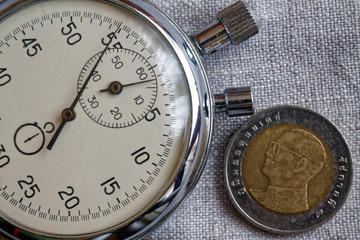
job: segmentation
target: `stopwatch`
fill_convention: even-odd
[[[73,239],[138,238],[143,236],[167,219],[195,185],[205,164],[211,139],[214,113],[224,111],[231,115],[252,114],[251,93],[249,88],[228,89],[222,94],[212,95],[201,59],[230,43],[237,44],[253,35],[258,31],[252,16],[243,3],[239,2],[220,12],[214,22],[194,35],[188,36],[163,12],[147,1],[133,0],[36,0],[4,0],[0,6],[0,230],[3,235],[15,239]]]

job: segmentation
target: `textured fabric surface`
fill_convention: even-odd
[[[360,9],[358,0],[275,0],[271,1],[257,0],[245,0],[258,18],[261,27],[258,35],[237,47],[232,47],[216,53],[204,61],[207,69],[213,92],[218,93],[229,87],[248,85],[253,86],[254,104],[257,111],[273,106],[287,104],[307,107],[323,115],[333,122],[343,134],[352,152],[354,171],[353,185],[349,196],[345,204],[335,217],[323,226],[307,233],[289,236],[281,236],[264,232],[254,227],[238,214],[228,198],[225,190],[223,176],[223,162],[226,146],[234,131],[245,121],[248,117],[229,118],[221,114],[216,116],[211,152],[207,165],[195,189],[185,202],[172,217],[145,239],[360,239],[360,133],[360,38]],[[224,7],[231,4],[235,0],[152,0],[190,34],[213,20],[214,15]]]
[[[351,192],[345,204],[334,218],[321,227],[306,233],[288,236],[269,234],[250,225],[235,209],[228,198],[224,185],[223,166],[225,150],[228,142],[235,130],[240,127],[247,117],[229,118],[222,114],[216,115],[211,151],[206,167],[195,189],[178,210],[161,226],[144,239],[304,239],[360,239],[360,86],[360,8],[358,0],[246,0],[258,18],[261,27],[258,35],[237,47],[226,48],[204,60],[213,91],[218,94],[228,87],[251,85],[253,90],[255,109],[259,111],[274,106],[286,104],[306,107],[318,112],[333,122],[343,134],[352,152],[354,176]],[[234,0],[152,0],[189,33],[195,32],[199,27],[207,25],[218,11],[234,2]]]

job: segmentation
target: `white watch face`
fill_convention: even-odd
[[[187,143],[191,111],[189,90],[180,62],[167,42],[148,24],[119,7],[99,1],[76,0],[39,1],[4,18],[0,23],[0,217],[20,228],[45,236],[81,236],[102,233],[128,223],[151,206],[161,196],[172,181],[182,162]]]

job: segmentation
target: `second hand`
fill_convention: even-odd
[[[74,100],[69,108],[64,109],[61,115],[62,119],[62,120],[58,128],[47,146],[47,149],[50,150],[52,149],[57,139],[66,123],[75,119],[75,114],[74,109],[76,105],[87,86],[93,74],[104,55],[106,51],[112,42],[113,39],[116,38],[115,34],[112,34],[109,41],[106,45],[105,48],[101,53],[100,57],[99,58],[90,72],[86,80],[81,88],[78,92]],[[118,28],[115,33],[118,32]]]

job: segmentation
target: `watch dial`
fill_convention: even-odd
[[[188,140],[191,110],[189,90],[182,66],[170,45],[151,25],[118,6],[100,1],[76,1],[53,0],[49,1],[38,1],[7,16],[1,16],[0,29],[0,217],[23,229],[47,236],[80,236],[101,233],[128,223],[147,209],[162,196],[173,180],[183,160]]]

